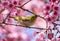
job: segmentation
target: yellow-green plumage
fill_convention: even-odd
[[[18,21],[23,25],[25,26],[29,26],[33,25],[37,17],[37,15],[33,15],[28,17],[24,16],[16,18],[14,19]]]

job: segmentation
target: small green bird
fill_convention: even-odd
[[[23,25],[25,26],[29,26],[33,25],[37,17],[38,16],[33,14],[32,16],[27,17],[27,16],[15,17],[14,19],[18,21]]]

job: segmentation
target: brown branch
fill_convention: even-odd
[[[31,1],[32,0],[29,0],[29,1],[25,3],[21,6],[19,7],[22,7]]]
[[[6,25],[10,25],[19,26],[26,28],[31,28],[35,29],[46,30],[45,28],[41,28],[33,27],[25,26],[21,25],[11,24],[4,23]],[[2,23],[2,24],[3,24],[3,23]]]

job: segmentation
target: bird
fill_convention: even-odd
[[[28,27],[29,26],[30,26],[34,24],[37,18],[37,15],[33,14],[32,15],[27,17],[28,16],[26,16],[14,17],[14,19],[24,26]]]

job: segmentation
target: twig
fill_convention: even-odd
[[[21,6],[19,7],[22,7],[31,1],[32,0],[29,0],[29,1],[25,3]]]

